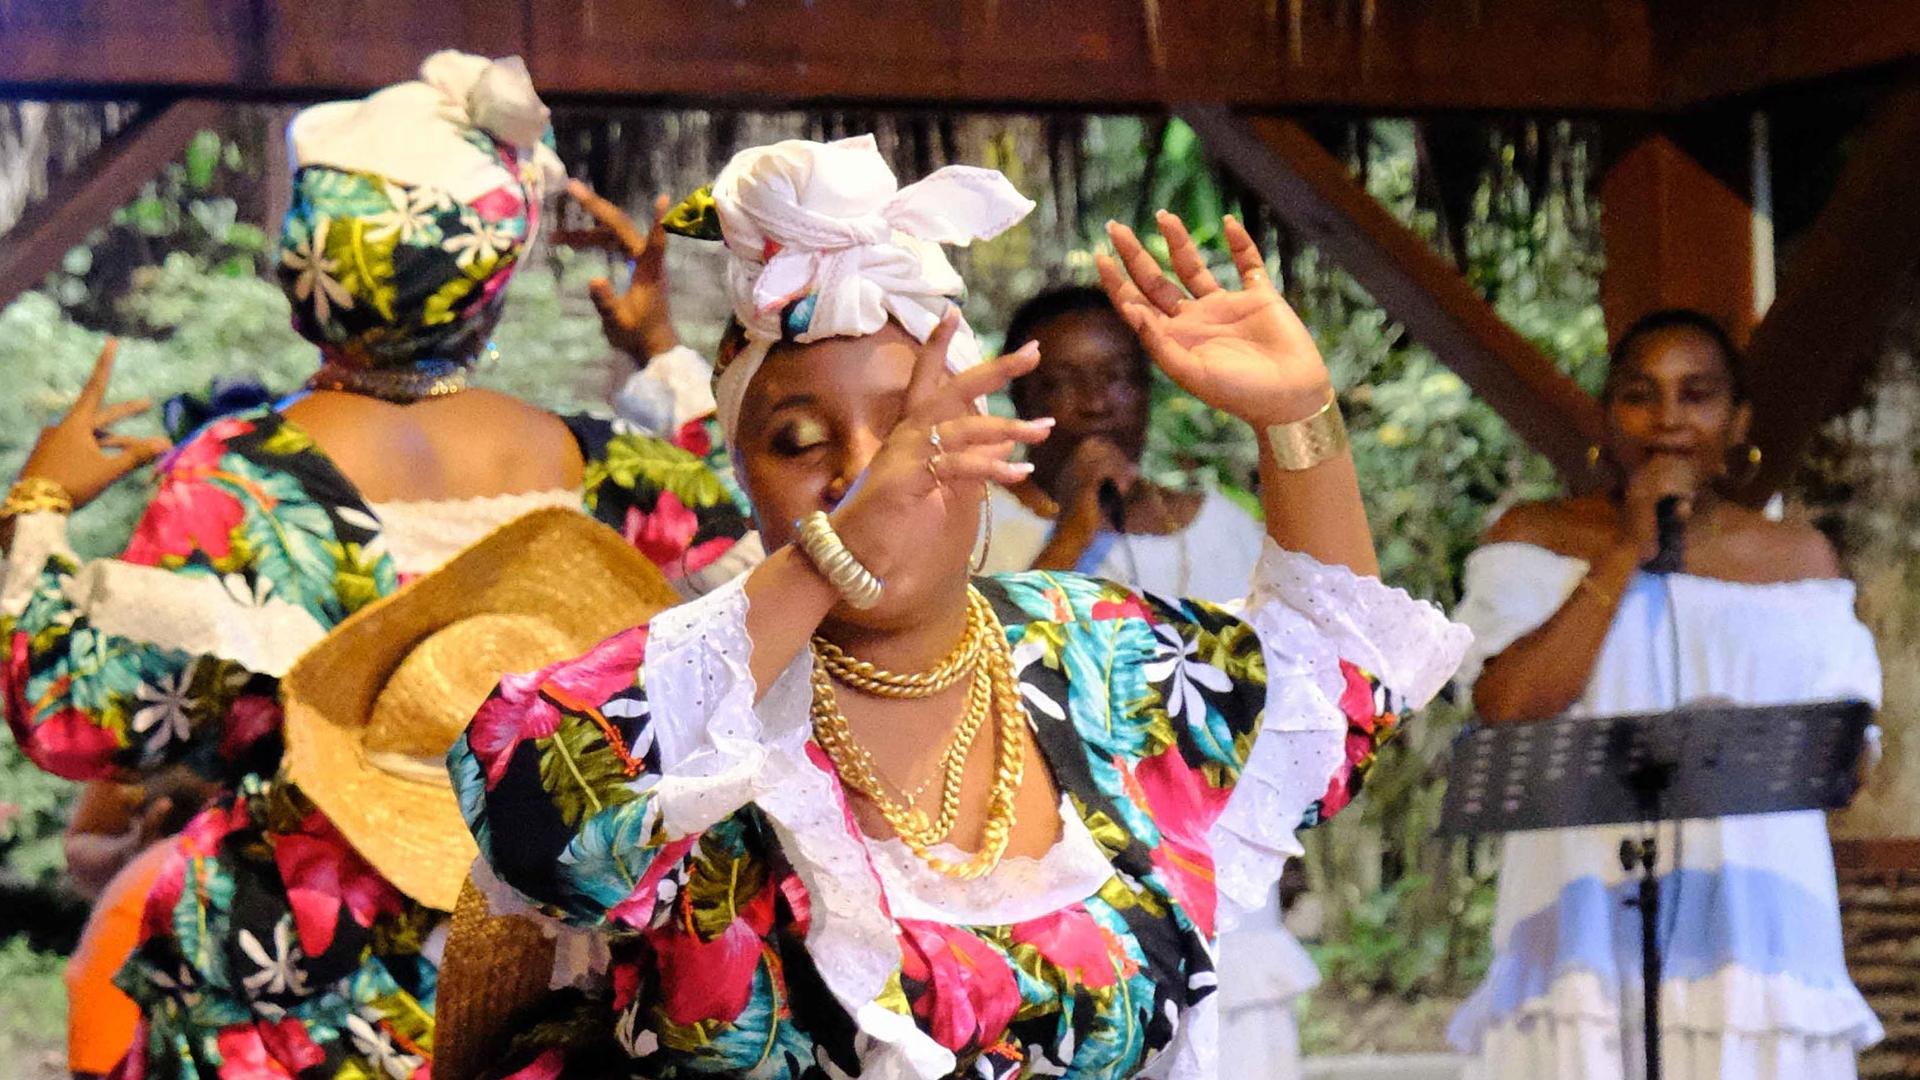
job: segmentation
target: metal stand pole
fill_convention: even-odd
[[[1657,937],[1659,898],[1656,839],[1650,832],[1637,844],[1629,839],[1621,842],[1622,867],[1629,872],[1639,871],[1638,896],[1634,903],[1639,909],[1642,934],[1641,954],[1643,981],[1643,1045],[1645,1065],[1644,1080],[1661,1080],[1661,1069],[1659,1003],[1662,978],[1662,966]]]

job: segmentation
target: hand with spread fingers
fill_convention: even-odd
[[[1259,428],[1301,420],[1323,409],[1333,392],[1327,368],[1307,329],[1269,281],[1262,255],[1245,228],[1231,215],[1224,220],[1224,231],[1243,286],[1237,291],[1222,286],[1206,267],[1187,229],[1177,216],[1163,210],[1156,216],[1178,283],[1168,277],[1129,227],[1109,222],[1108,229],[1117,257],[1099,256],[1097,262],[1103,287],[1161,368],[1185,391]]]
[[[19,479],[52,481],[67,493],[76,509],[87,504],[120,479],[169,450],[171,444],[163,437],[138,437],[113,434],[112,426],[149,411],[151,404],[146,398],[107,405],[105,399],[119,342],[110,338],[102,349],[89,380],[70,410],[60,421],[42,432],[22,469]]]
[[[945,368],[945,357],[960,320],[950,312],[920,349],[907,392],[906,412],[832,516],[838,532],[869,569],[893,585],[904,575],[938,575],[957,568],[926,566],[926,552],[939,548],[938,538],[953,528],[971,537],[986,482],[1016,483],[1032,473],[1031,465],[1008,460],[1016,445],[1042,442],[1052,430],[1051,420],[1026,421],[977,413],[973,403],[1035,367],[1039,357],[1036,343],[954,375]]]
[[[643,363],[679,345],[670,314],[664,221],[669,203],[665,195],[656,198],[651,229],[644,234],[627,213],[579,180],[569,181],[568,193],[594,220],[593,228],[555,231],[554,242],[574,247],[604,250],[626,260],[631,270],[627,289],[617,293],[609,278],[595,278],[587,286],[609,344]]]

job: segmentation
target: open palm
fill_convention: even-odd
[[[1178,385],[1202,400],[1258,427],[1297,420],[1315,413],[1329,401],[1332,382],[1312,336],[1268,280],[1262,256],[1245,228],[1233,217],[1224,219],[1224,229],[1243,287],[1229,291],[1214,280],[1180,218],[1163,210],[1157,217],[1179,285],[1172,281],[1129,228],[1114,222],[1108,226],[1118,260],[1103,255],[1097,260],[1103,287],[1158,364]]]

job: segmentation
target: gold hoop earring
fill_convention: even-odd
[[[972,575],[979,576],[983,571],[991,550],[991,538],[993,527],[992,502],[992,493],[989,489],[983,502],[983,530],[978,554],[971,564],[970,569]]]
[[[1749,442],[1744,444],[1745,450],[1739,454],[1746,468],[1745,474],[1736,479],[1736,483],[1743,486],[1756,479],[1764,462],[1764,451],[1756,444]]]

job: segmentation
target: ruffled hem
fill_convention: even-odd
[[[4,582],[0,584],[0,615],[18,618],[29,604],[48,560],[54,556],[75,557],[68,539],[69,515],[38,510],[15,518],[13,538],[4,563]]]
[[[1269,538],[1255,572],[1251,610],[1270,598],[1304,615],[1331,646],[1336,660],[1321,677],[1329,680],[1330,700],[1339,700],[1338,659],[1343,658],[1367,670],[1416,709],[1425,705],[1453,676],[1473,639],[1468,627],[1452,621],[1435,603],[1415,599],[1403,589],[1389,586],[1376,577],[1359,575],[1346,566],[1322,563],[1306,555],[1283,550]]]
[[[1217,926],[1224,931],[1238,927],[1247,914],[1264,907],[1288,860],[1304,851],[1294,833],[1306,810],[1322,797],[1346,754],[1347,718],[1338,706],[1345,689],[1342,659],[1365,668],[1414,709],[1426,703],[1446,683],[1471,642],[1471,634],[1433,605],[1378,580],[1283,549],[1269,539],[1257,565],[1246,617],[1260,635],[1269,674],[1265,718],[1226,806],[1209,832],[1221,905]]]
[[[1686,1031],[1705,1035],[1758,1037],[1788,1035],[1817,1040],[1843,1039],[1853,1050],[1868,1047],[1884,1036],[1882,1025],[1854,986],[1816,987],[1786,974],[1765,974],[1730,964],[1704,979],[1668,979],[1662,984],[1661,1011],[1663,1030]],[[1490,986],[1484,985],[1458,1011],[1449,1027],[1448,1040],[1465,1053],[1479,1053],[1490,1039],[1509,1037],[1513,1031],[1540,1026],[1591,1026],[1611,1030],[1621,1025],[1620,992],[1595,972],[1580,970],[1560,974],[1544,993],[1503,1014],[1495,1014]]]

